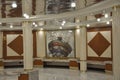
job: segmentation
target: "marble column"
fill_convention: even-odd
[[[78,48],[76,48],[76,53],[80,55],[79,58],[80,56],[80,71],[85,72],[86,70],[86,28],[85,27],[81,27],[80,30],[77,29],[77,35],[79,36],[75,36],[78,38],[76,38],[77,40],[76,45]],[[85,7],[86,5],[86,1],[84,0],[76,0],[76,8],[77,10]],[[84,16],[77,16],[79,17],[75,18],[75,21],[78,23],[86,20],[86,17]],[[79,28],[79,26],[75,26],[78,28]],[[79,31],[79,35],[78,34]],[[78,46],[79,44],[79,47]]]
[[[32,30],[31,26],[29,22],[23,22],[23,27],[22,25],[23,29],[23,46],[24,50],[23,48],[24,54],[23,53],[24,62],[24,70],[29,70],[33,69],[33,37]]]
[[[113,70],[114,80],[120,80],[120,34],[119,36],[120,32],[120,5],[115,7],[114,8],[113,13],[112,17],[113,15],[112,26],[112,33],[113,35],[112,34],[113,42]]]
[[[86,27],[81,27],[80,30],[80,71],[85,72],[87,70],[86,57]]]

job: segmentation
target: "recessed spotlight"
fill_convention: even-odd
[[[103,16],[106,18],[108,18],[108,14],[107,13]]]
[[[98,18],[97,21],[100,22],[101,20],[102,19]]]
[[[34,22],[31,24],[35,25],[37,23]]]
[[[16,8],[17,6],[16,2],[13,2],[12,4],[12,8]]]
[[[10,25],[10,28],[13,28],[13,25]]]
[[[71,5],[71,7],[74,7],[72,8],[76,7],[76,3],[74,2],[72,2]]]
[[[59,27],[59,29],[62,29],[62,27]]]
[[[109,20],[108,22],[107,20],[106,24],[110,24]]]
[[[23,16],[28,19],[29,17],[29,15],[25,13],[24,12]]]
[[[87,27],[90,27],[90,24],[87,24]]]
[[[33,26],[37,27],[39,25],[36,24]]]
[[[66,21],[64,19],[61,24],[63,27],[65,25]]]

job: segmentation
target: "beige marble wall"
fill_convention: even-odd
[[[75,44],[76,54],[76,58],[80,58],[80,29],[76,29],[75,32]]]
[[[2,47],[3,43],[3,32],[0,32],[0,58],[3,58],[3,55],[2,52],[3,54],[2,49],[3,45]]]
[[[45,48],[46,43],[45,36],[45,32],[43,31],[39,31],[36,33],[37,39],[37,57],[42,57],[42,58],[46,56],[46,46]]]
[[[33,41],[32,28],[30,26],[32,25],[28,22],[24,22],[22,26],[23,28],[23,49],[24,55],[23,53],[24,58],[23,56],[24,64],[24,68],[25,70],[29,70],[33,69]]]
[[[115,7],[113,11],[113,21],[112,19],[113,23],[112,26],[113,36],[112,34],[113,40],[113,70],[114,80],[120,80],[120,34],[119,36],[120,32],[120,5],[116,7]]]

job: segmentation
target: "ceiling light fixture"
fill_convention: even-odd
[[[62,27],[59,27],[59,29],[62,29]]]
[[[31,24],[35,25],[37,23],[34,22]]]
[[[13,2],[11,6],[13,7],[11,8],[16,8],[17,6],[16,2]]]
[[[107,20],[106,24],[110,24],[109,20],[108,22]]]
[[[66,22],[65,20],[63,21],[62,21],[61,25],[64,26]]]
[[[90,27],[90,24],[87,24],[87,27]]]
[[[97,21],[100,22],[101,20],[102,19],[98,18]]]
[[[107,13],[103,16],[106,18],[108,18],[108,14]]]
[[[76,7],[76,3],[74,2],[72,2],[71,5],[72,8]]]
[[[29,17],[29,15],[25,13],[23,15],[27,20]]]
[[[37,27],[39,25],[36,24],[33,26]]]
[[[10,25],[10,28],[13,28],[13,25]]]

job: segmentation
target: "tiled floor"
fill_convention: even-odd
[[[110,74],[106,74],[102,72],[94,71],[88,71],[85,73],[81,73],[80,71],[76,70],[64,69],[50,68],[43,68],[39,69],[36,70],[39,70],[39,80],[113,80],[112,78],[114,77]],[[0,80],[18,80],[19,73],[20,74],[23,70],[24,69],[20,69],[16,68],[18,69],[5,69],[4,71],[0,71]]]

